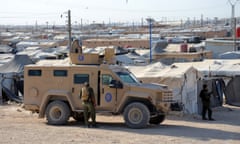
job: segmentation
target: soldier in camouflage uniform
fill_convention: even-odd
[[[85,82],[83,87],[80,92],[80,95],[84,109],[84,118],[85,126],[89,128],[90,126],[95,127],[96,127],[96,118],[95,105],[96,107],[94,92],[92,88],[90,87],[88,82]],[[90,125],[88,119],[89,119],[89,115],[88,115],[90,112],[90,116],[92,120],[92,125]]]

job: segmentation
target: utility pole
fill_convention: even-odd
[[[181,24],[181,29],[183,29],[183,20],[182,19],[180,20]]]
[[[234,39],[234,45],[233,43],[234,47],[234,51],[237,51],[236,44],[236,21],[237,23],[236,18],[234,18],[233,22],[234,22],[233,26],[234,24],[234,31],[233,29],[234,37],[233,35]]]
[[[72,11],[68,10],[68,27],[69,39],[68,48],[70,49],[72,40],[71,36],[72,38],[71,33],[71,12]]]
[[[38,24],[36,20],[35,25],[35,31],[38,31]]]
[[[235,6],[239,0],[235,0],[234,2],[230,0],[227,1],[230,3],[232,12],[230,13],[232,13],[231,22],[231,29],[233,41],[233,50],[236,51],[236,25],[235,10]]]
[[[152,18],[147,18],[146,21],[148,22],[149,26],[149,45],[150,53],[149,58],[150,56],[150,61],[148,62],[152,63],[152,26],[155,20]]]
[[[83,21],[81,17],[81,31],[83,27]]]
[[[235,27],[234,29],[234,23],[235,19],[234,21],[235,15],[235,5],[238,4],[236,3],[240,1],[238,0],[233,0],[235,1],[229,0],[228,1],[231,6],[231,28],[232,36],[233,38],[235,34],[234,31]]]

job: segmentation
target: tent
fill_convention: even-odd
[[[201,73],[206,77],[208,77],[214,79],[219,79],[219,78],[223,79],[225,84],[224,91],[226,102],[227,104],[236,105],[240,106],[240,95],[238,89],[240,81],[240,77],[239,79],[240,73],[240,61],[239,59],[229,60],[217,59],[219,60],[205,60],[201,63],[193,63],[194,67]]]
[[[134,50],[130,51],[129,53],[122,55],[118,55],[116,56],[116,60],[126,65],[147,65],[147,62],[148,60],[142,56],[141,57],[138,53],[134,52],[136,51]]]
[[[211,90],[212,90],[216,93],[214,94],[217,98],[214,99],[214,106],[218,106],[221,105],[224,96],[227,104],[238,105],[240,105],[240,96],[237,88],[239,87],[240,79],[239,80],[240,72],[240,60],[238,59],[231,60],[219,59],[208,59],[210,60],[205,60],[201,62],[196,62],[180,63],[176,63],[174,64],[178,66],[180,65],[189,66],[193,66],[199,72],[201,76],[201,80],[199,80],[198,85],[198,93],[200,92],[202,84],[207,83]]]
[[[139,67],[133,66],[128,66],[129,70],[135,74],[137,78],[138,78],[144,82],[151,83],[156,83],[168,85],[168,86],[173,92],[174,100],[182,104],[184,113],[198,113],[197,98],[197,83],[199,78],[199,74],[197,70],[194,67],[190,66],[179,65],[179,66],[176,65],[166,66],[159,62],[152,64],[145,67],[137,66]]]
[[[23,92],[23,81],[21,78],[23,75],[24,65],[31,64],[33,64],[32,60],[26,55],[15,55],[15,57],[11,60],[0,66],[0,101],[2,98],[3,94],[2,92],[4,91],[8,98],[18,102],[22,102],[22,98],[19,98],[17,94],[18,94],[18,89],[22,94]]]
[[[219,55],[220,59],[239,59],[240,57],[240,51],[233,51],[231,52],[227,52]]]
[[[0,53],[12,53],[13,52],[13,48],[7,45],[0,45]]]
[[[23,72],[24,68],[24,65],[31,64],[33,64],[32,60],[26,55],[15,55],[15,57],[10,61],[4,64],[0,67],[0,72],[1,74],[8,73],[19,73]]]
[[[228,86],[227,84],[226,90],[225,92],[228,97],[226,97],[226,103],[229,104],[233,105],[240,106],[240,91],[238,90],[240,83],[240,76],[237,76],[235,77],[229,81]]]

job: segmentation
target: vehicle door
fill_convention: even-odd
[[[95,72],[89,72],[91,71],[84,70],[77,68],[72,68],[71,72],[72,72],[71,76],[72,86],[71,90],[73,98],[73,104],[76,109],[82,109],[82,102],[80,98],[80,91],[83,86],[84,86],[84,82],[88,82],[91,87],[92,87],[94,91],[95,98],[97,101],[97,93],[96,95],[97,89],[97,84],[96,86],[97,78],[97,74],[93,73]]]
[[[115,88],[110,88],[109,86],[111,82],[114,78],[111,72],[109,71],[101,71],[100,88],[100,95],[101,99],[100,102],[101,108],[106,109],[104,110],[114,111],[117,103],[117,89]]]

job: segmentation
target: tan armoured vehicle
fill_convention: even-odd
[[[81,100],[79,96],[80,89],[84,86],[84,82],[89,82],[90,86],[93,88],[97,105],[96,108],[96,112],[100,113],[102,112],[116,114],[122,114],[126,125],[131,128],[143,128],[149,124],[160,124],[165,118],[165,116],[170,109],[170,105],[172,101],[172,91],[167,88],[168,87],[155,84],[147,84],[139,82],[132,73],[122,66],[113,64],[99,64],[99,56],[96,54],[82,54],[81,49],[77,50],[72,47],[70,51],[70,58],[73,64],[62,65],[58,64],[52,65],[26,65],[24,71],[24,103],[26,109],[39,113],[39,117],[42,118],[46,117],[49,124],[58,125],[67,123],[70,117],[72,117],[76,120],[79,121],[83,120],[83,108]],[[108,56],[112,53],[109,52],[105,60],[109,61],[114,57]]]

